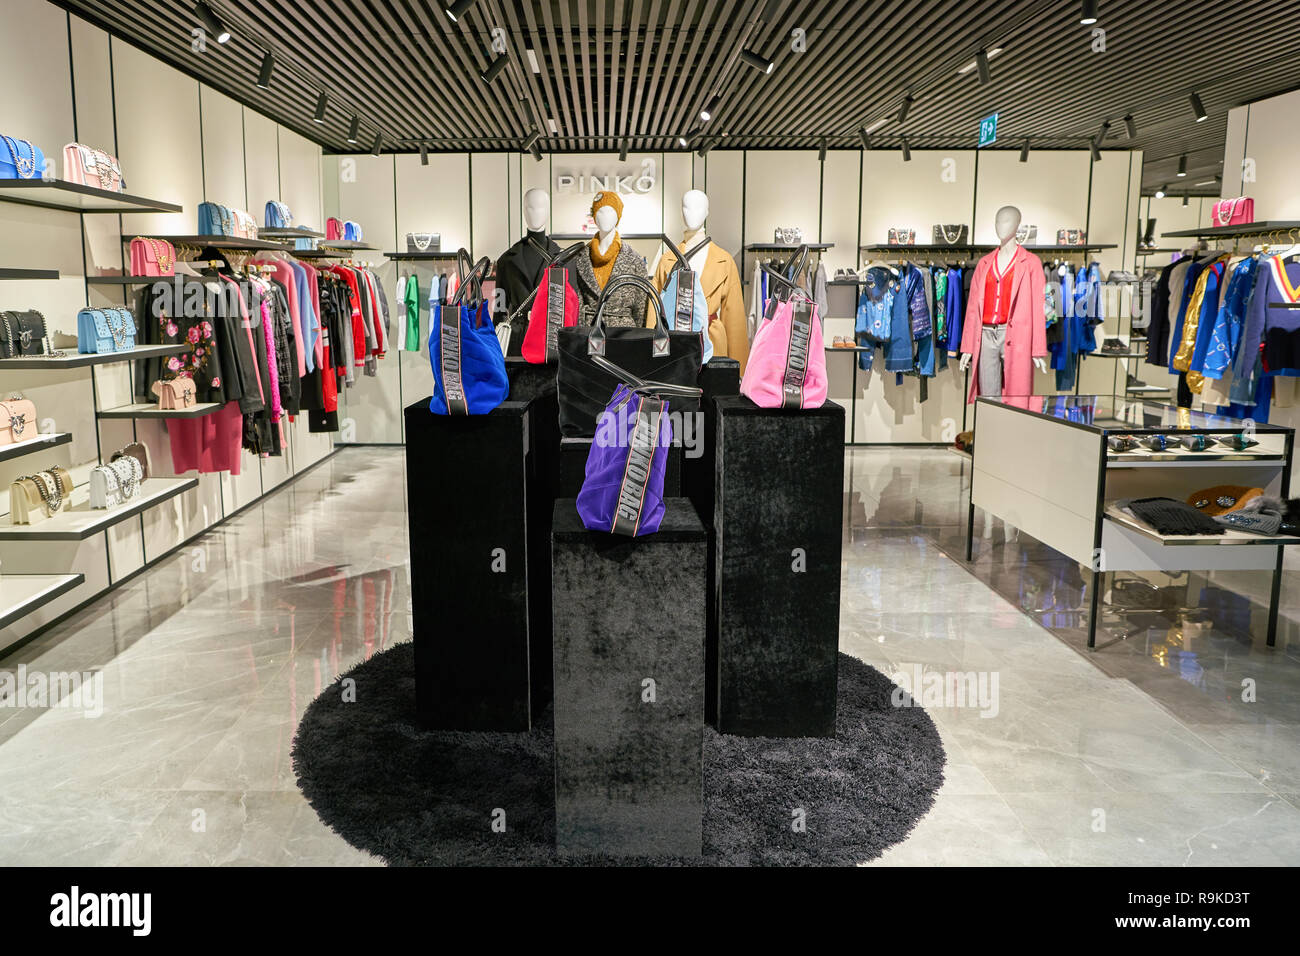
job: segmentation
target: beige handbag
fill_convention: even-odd
[[[37,426],[34,402],[14,396],[0,404],[0,446],[29,440],[37,436]]]
[[[149,453],[147,447],[141,442],[131,442],[114,453],[110,458],[110,463],[127,456],[135,458],[139,462],[142,480],[149,478],[151,474]]]
[[[10,516],[12,524],[34,524],[61,511],[69,511],[71,507],[71,496],[73,485],[70,474],[62,467],[56,466],[33,475],[20,477],[10,484]]]
[[[152,391],[159,399],[159,408],[175,410],[191,407],[196,404],[196,387],[192,378],[181,376],[174,379],[156,381],[152,387]]]

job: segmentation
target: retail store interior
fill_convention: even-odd
[[[1300,550],[1300,493],[1291,470],[1300,405],[1299,34],[1284,3],[1208,33],[1196,5],[1028,0],[941,2],[471,0],[350,4],[305,0],[1,0],[0,63],[39,82],[0,83],[0,864],[11,866],[792,865],[847,866],[1260,866],[1300,864]]]

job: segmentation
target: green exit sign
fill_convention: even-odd
[[[979,130],[979,138],[978,147],[983,147],[991,145],[996,142],[998,113],[994,113],[980,121]]]

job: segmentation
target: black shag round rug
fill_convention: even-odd
[[[560,858],[554,851],[553,742],[549,711],[530,733],[424,731],[415,720],[413,645],[407,641],[369,659],[338,679],[355,679],[355,702],[345,702],[338,680],[309,706],[296,732],[292,756],[299,786],[322,820],[350,843],[397,865],[551,865],[560,864],[847,865],[870,861],[904,838],[930,807],[943,780],[944,750],[932,719],[918,706],[895,707],[890,701],[894,686],[883,674],[854,658],[840,654],[837,729],[835,738],[769,738],[725,736],[705,726],[703,858]],[[491,821],[504,811],[506,832],[494,832]],[[794,807],[804,811],[805,829],[794,826]]]

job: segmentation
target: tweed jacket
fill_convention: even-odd
[[[604,319],[606,326],[645,327],[648,304],[645,292],[634,287],[624,287],[615,292],[605,308]],[[580,302],[578,325],[590,325],[594,323],[602,288],[597,280],[589,254],[578,253],[576,257],[575,286]],[[620,239],[621,247],[614,261],[609,281],[624,274],[638,275],[648,279],[646,260],[626,242]]]

